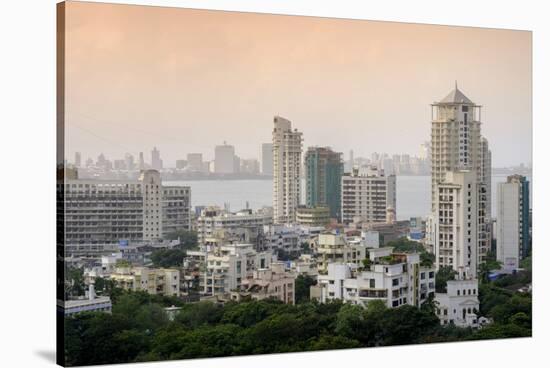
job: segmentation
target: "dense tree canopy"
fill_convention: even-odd
[[[165,235],[165,239],[170,240],[175,240],[179,239],[181,248],[185,250],[193,249],[193,248],[197,247],[198,243],[198,239],[196,231],[182,230],[178,230],[173,232],[172,232]]]
[[[185,251],[179,248],[174,248],[172,249],[162,249],[153,251],[150,257],[152,262],[155,267],[161,267],[165,268],[176,267],[181,267],[186,253]]]

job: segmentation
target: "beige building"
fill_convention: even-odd
[[[482,220],[475,229],[478,233],[477,240],[476,262],[483,262],[486,255],[490,248],[490,243],[491,193],[491,154],[487,140],[481,134],[481,106],[474,103],[459,90],[455,84],[455,89],[440,101],[432,104],[431,150],[432,154],[432,210],[436,210],[437,185],[445,181],[447,172],[468,170],[475,173],[475,181],[484,187],[481,201],[485,202],[478,207]]]
[[[296,223],[300,225],[317,227],[320,226],[326,226],[330,221],[330,212],[329,207],[316,207],[310,208],[305,206],[301,206],[296,209]]]
[[[233,213],[214,206],[203,209],[197,220],[197,235],[199,244],[204,244],[207,238],[216,237],[222,230],[226,236],[238,238],[242,242],[255,242],[259,235],[263,234],[263,229],[265,225],[271,224],[273,220],[272,213],[267,209],[262,209],[254,212],[250,209],[246,209]]]
[[[302,133],[291,127],[291,122],[288,120],[279,116],[274,116],[273,143],[273,218],[275,223],[294,223],[296,219],[296,208],[300,205],[301,191],[301,181],[300,183],[302,163],[301,161],[302,149]]]
[[[362,253],[360,247],[356,247],[348,244],[344,236],[340,234],[325,233],[327,234],[319,234],[316,250],[317,264],[317,269],[319,274],[327,274],[329,264],[338,262],[343,263],[359,263],[364,257],[364,249]]]
[[[283,262],[273,262],[269,268],[255,270],[252,277],[243,281],[239,291],[235,291],[231,293],[231,299],[237,301],[249,298],[253,300],[274,299],[279,300],[287,304],[294,304],[295,300],[295,280],[294,275],[286,271]]]
[[[112,280],[116,281],[117,285],[126,290],[140,291],[145,291],[150,294],[170,296],[180,296],[180,271],[175,269],[152,268],[142,267],[121,267],[109,276]]]

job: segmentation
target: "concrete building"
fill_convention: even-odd
[[[262,162],[261,167],[261,173],[264,175],[272,176],[273,174],[273,144],[271,143],[263,143],[262,146],[262,153],[261,158]]]
[[[311,288],[317,290],[311,294],[317,295],[320,302],[324,303],[330,300],[339,299],[349,303],[365,306],[372,300],[382,300],[388,308],[395,308],[406,304],[419,307],[431,296],[435,295],[435,268],[421,266],[419,253],[392,253],[392,247],[369,250],[368,263],[362,267],[356,264],[342,263],[329,263],[327,274],[318,276],[318,285]]]
[[[97,297],[95,293],[95,287],[93,282],[90,282],[87,294],[87,298],[84,298],[64,301],[59,299],[57,301],[57,313],[68,316],[83,312],[100,312],[111,313],[112,309],[112,305],[110,297],[104,296]]]
[[[479,169],[480,175],[480,182],[485,184],[486,190],[486,217],[489,221],[492,217],[492,195],[491,191],[492,185],[491,186],[492,178],[492,154],[489,148],[488,140],[481,136],[480,147],[480,165]]]
[[[185,169],[187,166],[187,160],[182,159],[178,159],[177,161],[176,159],[176,169],[181,170]]]
[[[264,226],[264,240],[263,249],[273,252],[278,250],[282,250],[288,253],[300,253],[302,250],[302,246],[305,242],[309,246],[322,231],[326,231],[324,227],[317,227],[294,224],[274,224],[276,225]]]
[[[313,207],[299,206],[296,210],[296,224],[301,225],[319,227],[323,227],[329,224],[331,217],[329,207]]]
[[[328,207],[330,211],[330,218],[340,219],[341,203],[341,179],[344,171],[344,167],[342,159],[342,153],[332,151],[329,147],[309,147],[305,154],[306,188],[306,205],[309,207]]]
[[[215,148],[215,162],[214,167],[215,173],[224,174],[231,174],[235,172],[235,150],[233,146],[229,145],[224,142],[223,145],[217,145]]]
[[[457,279],[447,281],[447,289],[446,293],[435,293],[436,314],[439,318],[442,325],[453,324],[459,327],[472,327],[476,328],[479,327],[477,313],[479,310],[478,287],[478,280],[469,276],[465,276],[464,272],[459,272]]]
[[[162,170],[163,166],[163,162],[160,156],[160,151],[155,147],[154,147],[151,153],[151,165],[152,169],[159,171]]]
[[[342,223],[347,224],[351,223],[358,219],[367,222],[386,222],[387,208],[396,208],[396,180],[395,175],[385,176],[384,171],[373,166],[370,167],[363,167],[359,169],[355,168],[350,174],[344,174],[342,177]]]
[[[154,170],[143,170],[138,180],[86,180],[76,179],[66,180],[64,184],[58,185],[58,191],[62,192],[59,205],[64,205],[64,242],[67,252],[103,251],[105,245],[113,245],[117,247],[123,241],[127,243],[140,243],[158,240],[169,232],[180,229],[190,230],[190,188],[182,186],[163,187],[161,181],[159,172]]]
[[[281,301],[286,304],[295,304],[295,279],[293,275],[285,270],[285,266],[283,262],[274,262],[267,268],[259,269],[254,271],[252,277],[242,281],[240,290],[231,292],[231,299],[235,301],[247,300],[248,299],[256,300],[273,299]]]
[[[431,150],[432,156],[432,210],[435,211],[435,207],[438,184],[444,181],[448,172],[468,170],[474,172],[477,183],[484,186],[484,192],[481,199],[484,203],[478,206],[483,222],[477,224],[478,237],[477,262],[483,262],[486,255],[490,248],[491,188],[491,153],[489,149],[488,142],[481,134],[481,106],[476,104],[466,97],[455,85],[455,89],[448,94],[443,100],[432,104]]]
[[[477,181],[481,183],[481,172],[480,168],[481,160],[481,137],[480,130],[481,106],[477,105],[469,99],[455,86],[455,89],[439,102],[432,104],[431,151],[432,155],[432,208],[435,203],[437,185],[445,180],[447,171],[469,170],[475,173]]]
[[[317,267],[319,274],[327,274],[329,265],[333,263],[358,263],[365,258],[365,249],[361,253],[361,248],[352,245],[347,242],[345,237],[341,234],[323,233],[318,236],[318,243],[316,249],[315,248],[317,263]]]
[[[244,238],[238,239],[242,242],[258,243],[258,236],[262,236],[264,225],[270,225],[273,221],[272,214],[266,210],[253,211],[249,209],[242,210],[235,213],[220,209],[219,207],[208,207],[203,210],[197,220],[197,234],[199,244],[203,244],[207,238],[215,237],[219,231],[224,230],[227,236],[242,234]],[[239,230],[243,229],[249,229],[249,237],[247,238],[245,232]]]
[[[274,223],[293,223],[296,219],[296,208],[300,205],[301,191],[301,185],[300,181],[301,175],[302,133],[297,131],[296,129],[292,130],[290,121],[278,116],[274,116],[273,143],[273,168],[274,172],[273,183],[273,197]]]
[[[514,270],[518,268],[520,260],[528,255],[530,250],[529,212],[529,183],[525,176],[517,175],[508,176],[506,183],[498,183],[497,196],[496,246],[497,254],[497,260],[502,262],[504,269],[509,270]]]
[[[253,277],[255,270],[269,268],[271,261],[271,254],[267,252],[256,252],[253,248],[253,244],[219,244],[207,252],[205,262],[205,270],[201,276],[201,289],[203,294],[208,295],[223,295],[235,290],[240,290],[244,280]]]
[[[196,172],[202,172],[203,170],[203,158],[202,153],[188,153],[187,156],[187,166],[189,171]]]
[[[453,172],[448,172],[444,181],[438,183],[436,187],[436,193],[433,216],[429,219],[430,225],[426,224],[431,232],[430,239],[433,243],[433,247],[437,269],[443,266],[450,266],[455,270],[468,269],[475,275],[477,271],[479,261],[478,256],[480,236],[479,227],[485,225],[484,211],[485,199],[485,185],[478,182],[476,172],[468,170]]]
[[[240,172],[246,174],[259,174],[260,172],[260,164],[258,160],[254,159],[243,159],[241,160],[240,161]]]
[[[180,296],[180,271],[176,269],[153,268],[141,267],[118,267],[115,272],[108,277],[115,281],[118,286],[126,290],[139,291],[145,291],[150,294],[156,295],[173,296]]]
[[[139,156],[138,169],[140,170],[144,170],[146,167],[145,161],[144,160],[144,156],[143,152],[139,152]]]
[[[81,154],[80,152],[75,152],[75,157],[74,166],[77,168],[81,167],[82,163]]]

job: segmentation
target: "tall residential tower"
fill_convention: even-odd
[[[311,208],[316,207],[328,207],[329,209],[331,218],[340,219],[341,201],[341,180],[344,169],[342,158],[342,153],[334,152],[328,147],[309,147],[305,155],[306,185],[306,205]]]
[[[476,212],[470,214],[469,222],[476,224],[475,229],[471,228],[469,232],[476,231],[476,250],[468,253],[475,256],[476,260],[471,260],[471,270],[477,269],[477,264],[482,261],[490,248],[490,194],[491,154],[489,150],[487,140],[481,136],[481,106],[474,103],[459,90],[455,84],[455,89],[440,101],[432,104],[431,142],[432,214],[431,220],[435,222],[431,228],[436,229],[441,224],[439,192],[441,184],[449,184],[449,173],[461,173],[470,172],[468,182],[472,177],[476,187]],[[438,247],[446,245],[438,236],[429,236],[437,256],[440,251]],[[461,264],[453,259],[449,264],[456,266]],[[455,224],[458,228],[464,229],[464,223]],[[469,244],[458,245],[458,249],[464,246],[473,247]],[[469,237],[474,239],[473,234]]]
[[[496,232],[497,246],[497,259],[503,263],[504,268],[513,270],[519,268],[519,261],[528,255],[530,247],[529,220],[529,183],[525,177],[520,175],[512,175],[507,178],[507,183],[498,183],[497,198],[497,228]]]
[[[301,189],[300,177],[301,171],[302,137],[302,133],[297,131],[296,129],[292,130],[290,121],[279,116],[274,116],[273,143],[273,217],[275,223],[291,223],[296,221],[296,208],[300,205]]]

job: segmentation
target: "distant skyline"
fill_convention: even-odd
[[[187,153],[202,152],[206,161],[214,158],[214,146],[227,141],[241,158],[260,158],[261,144],[271,142],[274,114],[286,117],[304,136],[304,151],[310,146],[330,146],[347,158],[351,149],[355,156],[369,157],[371,152],[419,155],[420,144],[430,139],[430,104],[441,99],[453,89],[456,79],[462,92],[476,103],[482,105],[482,133],[489,141],[494,167],[531,163],[532,148],[531,77],[532,34],[526,31],[519,31],[291,16],[93,3],[67,2],[66,74],[66,132],[67,158],[72,161],[76,151],[82,152],[82,160],[102,153],[111,158],[143,152],[148,162],[153,145],[160,150],[165,166],[174,166],[175,159],[185,159]]]

